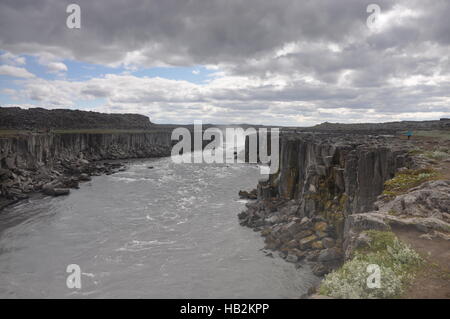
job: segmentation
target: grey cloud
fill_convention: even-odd
[[[0,6],[0,37],[3,47],[11,49],[27,46],[33,51],[32,43],[36,43],[35,50],[47,46],[60,47],[62,52],[72,54],[75,58],[98,62],[113,62],[123,59],[126,52],[142,49],[147,55],[148,62],[156,60],[168,63],[216,63],[256,56],[290,41],[302,40],[327,41],[340,41],[359,28],[364,27],[366,16],[366,4],[358,0],[337,1],[331,0],[305,1],[290,0],[268,1],[254,0],[240,1],[200,0],[188,1],[180,0],[150,1],[136,0],[131,4],[117,0],[98,1],[82,0],[77,1],[82,11],[82,28],[78,30],[67,29],[65,23],[67,15],[64,8],[73,1],[62,0],[44,0],[40,1],[1,1]],[[392,1],[379,0],[380,5],[387,10],[392,7]]]
[[[107,99],[111,111],[127,109],[146,113],[144,105],[150,105],[151,112],[157,112],[160,119],[168,120],[177,116],[186,119],[201,115],[225,119],[247,117],[251,119],[250,111],[259,111],[274,120],[286,123],[299,114],[306,117],[332,117],[335,113],[332,109],[345,108],[354,110],[353,119],[362,118],[367,110],[375,110],[379,115],[404,114],[418,112],[449,112],[448,78],[450,74],[450,3],[446,0],[383,0],[371,1],[349,0],[322,0],[310,1],[288,0],[193,0],[135,1],[128,3],[121,0],[78,0],[82,13],[81,30],[66,29],[66,7],[73,0],[0,0],[0,48],[16,54],[27,53],[31,54],[50,53],[57,57],[104,64],[134,64],[138,66],[169,65],[216,65],[227,76],[239,76],[257,80],[270,80],[280,76],[287,82],[283,85],[271,84],[227,88],[223,85],[204,92],[196,86],[179,88],[177,83],[149,89],[126,87],[127,95],[120,87],[84,86],[79,92],[82,96]],[[367,5],[376,2],[386,15],[402,6],[412,10],[412,16],[393,16],[387,27],[379,32],[372,32],[366,27]],[[47,102],[49,93],[57,95],[58,87],[51,91],[38,87],[28,89],[28,96],[34,100]],[[276,56],[276,52],[289,43],[298,45],[297,50]],[[71,95],[54,98],[54,104],[66,103]],[[416,78],[418,84],[406,85],[404,81]],[[206,115],[201,107],[216,107]],[[186,114],[175,114],[181,109],[186,110]],[[327,110],[318,113],[319,108]]]

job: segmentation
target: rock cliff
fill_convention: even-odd
[[[6,205],[27,197],[29,193],[42,191],[49,195],[64,195],[68,193],[68,188],[78,187],[79,182],[89,180],[91,175],[97,175],[103,173],[109,174],[121,168],[121,163],[107,163],[98,161],[131,158],[156,157],[169,156],[172,148],[171,130],[155,130],[139,133],[126,132],[108,133],[48,133],[44,134],[30,133],[0,136],[0,208]]]
[[[280,140],[280,168],[278,172],[259,182],[257,188],[257,201],[247,205],[247,210],[239,215],[242,224],[260,230],[265,238],[267,249],[279,250],[282,257],[291,262],[298,262],[304,259],[315,263],[314,273],[321,275],[336,267],[343,259],[342,245],[345,240],[344,227],[346,219],[351,215],[373,210],[377,198],[383,191],[384,182],[392,177],[400,167],[408,167],[413,164],[404,146],[396,144],[391,137],[344,134],[337,135],[306,133],[283,133]]]
[[[51,167],[55,161],[63,158],[70,160],[81,156],[86,159],[93,160],[119,159],[137,157],[147,157],[166,156],[170,154],[171,144],[171,131],[154,131],[156,132],[136,133],[75,133],[53,134],[22,134],[4,137],[0,137],[0,168],[5,168],[10,169],[19,168],[30,169],[45,165]]]

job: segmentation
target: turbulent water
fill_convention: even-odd
[[[261,250],[264,244],[259,234],[239,225],[237,215],[244,207],[245,201],[239,200],[237,193],[239,189],[251,189],[256,184],[259,174],[258,168],[250,165],[202,164],[175,164],[168,158],[131,161],[127,170],[113,175],[96,177],[65,198],[36,197],[0,212],[0,298],[7,298],[180,298],[295,298],[304,293],[316,280],[307,266],[299,269],[277,257],[266,257]],[[69,264],[78,264],[81,269],[81,289],[69,289],[66,283],[67,275],[66,269]]]

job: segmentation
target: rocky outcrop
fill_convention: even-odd
[[[377,198],[383,190],[384,182],[393,177],[398,168],[413,165],[405,148],[394,143],[389,137],[377,136],[336,135],[320,134],[285,134],[280,139],[280,170],[258,183],[257,201],[247,204],[247,210],[239,215],[241,224],[261,231],[265,239],[267,249],[279,250],[282,257],[289,261],[298,263],[304,260],[314,262],[313,271],[318,275],[322,275],[337,267],[345,257],[343,244],[346,239],[344,227],[349,216],[374,210]],[[377,226],[379,221],[374,218],[365,220],[354,219],[354,225],[364,226],[366,222]]]
[[[349,215],[345,221],[343,249],[345,253],[346,258],[350,258],[355,250],[360,247],[364,247],[367,243],[367,237],[364,232],[367,230],[377,230],[386,231],[394,227],[410,228],[423,233],[424,238],[430,238],[437,237],[450,240],[450,216],[449,212],[450,188],[450,181],[446,180],[438,180],[423,183],[419,186],[412,189],[406,194],[399,195],[392,199],[387,200],[384,196],[380,196],[375,205],[376,210],[364,213]]]
[[[71,159],[80,157],[90,160],[104,160],[140,157],[166,156],[170,154],[172,142],[170,132],[157,132],[139,133],[115,133],[103,134],[81,133],[53,134],[24,134],[6,137],[0,137],[0,168],[5,168],[9,169],[18,168],[35,168],[43,165],[51,167],[55,160],[63,159]]]
[[[77,188],[79,182],[88,181],[91,175],[110,174],[122,168],[122,164],[103,162],[107,160],[113,160],[131,158],[156,157],[169,156],[172,148],[171,131],[167,130],[139,133],[113,133],[95,134],[91,133],[41,134],[31,133],[0,137],[0,207],[27,197],[29,193],[41,191],[48,195],[56,196],[68,194],[68,188]]]
[[[257,199],[257,191],[258,190],[254,189],[250,191],[241,190],[238,194],[241,199],[253,199],[251,200]]]
[[[25,130],[36,130],[59,129],[66,130],[77,129],[128,129],[143,130],[152,128],[152,124],[147,116],[136,114],[109,114],[87,111],[61,109],[49,110],[41,108],[36,108],[24,109],[17,107],[0,107],[0,128],[4,129]]]
[[[389,201],[381,199],[375,203],[376,209],[381,212],[399,217],[403,216],[425,218],[437,218],[450,223],[450,181],[446,180],[437,180],[424,183],[417,187],[413,188],[406,193],[396,196],[393,200]]]

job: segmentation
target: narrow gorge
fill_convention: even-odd
[[[412,145],[393,135],[370,134],[307,132],[285,133],[280,138],[280,169],[274,174],[260,180],[256,188],[257,200],[247,204],[247,209],[239,215],[240,223],[259,231],[265,239],[266,254],[272,256],[271,251],[277,251],[282,258],[301,267],[306,263],[311,265],[315,274],[321,276],[337,270],[347,261],[351,260],[357,250],[371,244],[366,232],[378,231],[387,233],[393,226],[407,226],[426,234],[434,231],[433,235],[447,239],[450,228],[448,210],[450,183],[442,176],[429,172],[429,176],[445,180],[415,185],[423,187],[404,198],[386,195],[386,182],[403,173],[418,172],[425,176],[422,182],[427,181],[430,162],[412,152]]]

